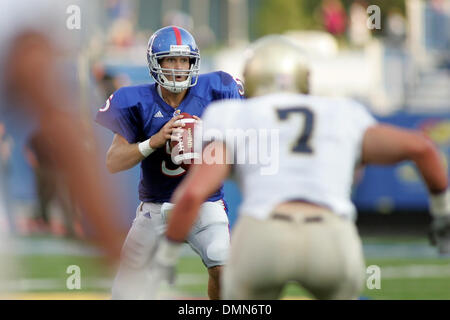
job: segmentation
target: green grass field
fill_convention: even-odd
[[[381,273],[381,289],[369,289],[366,285],[361,297],[365,299],[450,299],[450,258],[438,258],[433,248],[428,247],[424,239],[409,239],[397,240],[382,238],[364,239],[364,248],[366,255],[366,265],[376,265],[380,267]],[[12,283],[14,293],[5,298],[20,299],[109,299],[109,292],[115,268],[107,267],[97,255],[63,254],[55,252],[49,253],[29,253],[16,255],[17,267],[15,271],[16,279]],[[175,286],[166,290],[161,294],[161,298],[172,299],[206,299],[207,273],[199,258],[190,254],[182,257],[177,267],[177,282]],[[81,290],[69,290],[66,286],[66,281],[71,274],[66,273],[69,265],[76,265],[80,267],[81,273]],[[299,299],[310,298],[309,294],[293,284],[288,284],[283,291],[283,299]],[[395,255],[401,256],[396,259]]]

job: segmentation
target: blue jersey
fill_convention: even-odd
[[[182,103],[175,109],[166,103],[159,95],[155,84],[149,84],[136,86],[124,87],[116,91],[110,98],[102,109],[96,114],[96,121],[103,126],[122,136],[130,143],[138,143],[146,140],[158,132],[173,116],[184,112],[201,117],[207,106],[213,101],[225,99],[242,99],[243,90],[242,85],[237,83],[230,75],[224,72],[214,72],[199,76],[197,84],[189,89]],[[146,202],[169,202],[174,191],[185,175],[186,171],[172,162],[170,154],[166,148],[159,148],[141,162],[141,175],[139,187],[139,200]],[[207,200],[214,201],[223,198],[223,186]]]

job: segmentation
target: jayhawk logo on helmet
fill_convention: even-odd
[[[189,32],[182,28],[174,26],[170,26],[157,30],[149,40],[147,52],[147,58],[150,74],[155,81],[157,83],[171,92],[178,93],[197,84],[200,67],[200,53],[194,38]],[[179,56],[188,57],[190,62],[190,70],[179,70],[162,68],[160,64],[160,59],[169,56]],[[184,81],[175,81],[175,71],[178,76],[184,76],[188,78]],[[171,75],[173,80],[168,80],[167,75]]]

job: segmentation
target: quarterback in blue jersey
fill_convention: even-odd
[[[174,130],[183,125],[178,120],[183,117],[182,113],[192,114],[198,121],[208,105],[213,101],[225,99],[239,99],[243,97],[243,86],[226,72],[216,72],[199,75],[200,61],[200,53],[192,35],[182,28],[171,26],[156,31],[149,40],[147,56],[150,73],[156,83],[122,88],[115,92],[97,114],[96,121],[115,133],[112,144],[107,154],[106,164],[110,172],[117,172],[131,168],[141,162],[141,175],[139,187],[139,197],[142,202],[138,207],[136,217],[125,241],[123,252],[123,259],[113,286],[113,299],[138,299],[148,297],[145,281],[148,260],[156,240],[165,230],[169,213],[172,207],[169,201],[174,191],[187,172],[173,163],[167,145]],[[200,217],[191,232],[188,242],[195,252],[199,254],[209,273],[208,294],[211,299],[218,299],[220,290],[220,271],[225,262],[229,246],[229,232],[226,206],[223,200],[223,189],[220,188],[205,202],[200,211]],[[151,232],[154,228],[158,232]]]

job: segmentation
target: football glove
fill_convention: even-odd
[[[437,247],[441,255],[450,255],[450,191],[448,190],[442,194],[436,195],[431,195],[430,200],[430,209],[433,221],[432,219],[430,233],[430,237],[431,243]]]
[[[154,256],[152,257],[147,275],[147,285],[145,291],[145,295],[142,299],[151,300],[156,299],[160,286],[166,284],[173,285],[175,282],[175,269],[182,243],[172,242],[164,237],[160,242]]]
[[[444,216],[442,217],[433,218],[431,225],[430,238],[432,245],[437,246],[440,254],[445,255],[450,255],[450,216]]]

